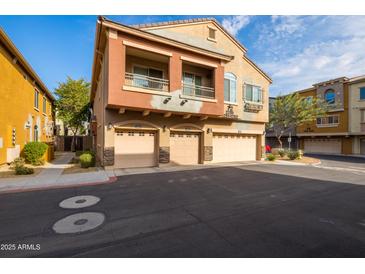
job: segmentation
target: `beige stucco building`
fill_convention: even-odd
[[[247,57],[247,49],[233,37],[214,19],[196,19],[135,26],[126,26],[100,17],[97,23],[93,69],[91,101],[93,105],[92,127],[97,158],[101,165],[119,168],[153,166],[170,163],[177,164],[193,164],[213,162],[260,160],[263,154],[265,124],[268,120],[268,103],[270,79],[257,65]]]
[[[365,155],[365,75],[360,76],[349,79],[349,130],[351,135],[353,136],[352,149],[353,154],[358,155]]]

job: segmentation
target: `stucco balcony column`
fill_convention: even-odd
[[[178,90],[182,88],[182,62],[179,55],[175,53],[173,53],[169,61],[169,74],[170,92],[172,92]]]

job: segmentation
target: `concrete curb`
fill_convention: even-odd
[[[39,191],[56,189],[73,188],[88,186],[91,186],[105,184],[113,183],[117,181],[117,176],[112,176],[114,177],[109,177],[109,179],[105,181],[87,182],[81,183],[77,183],[62,185],[48,186],[42,187],[38,187],[22,189],[16,189],[10,190],[0,191],[0,195],[3,194],[19,193],[28,192]]]

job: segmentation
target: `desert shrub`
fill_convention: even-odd
[[[11,169],[15,169],[18,166],[24,166],[25,162],[25,159],[21,157],[19,157],[15,159],[13,160],[15,161],[11,162],[10,167]]]
[[[18,175],[25,175],[32,174],[34,173],[34,169],[32,168],[27,167],[23,165],[19,165],[15,166],[15,174]]]
[[[84,152],[80,157],[80,164],[82,168],[87,168],[95,165],[95,158],[92,152]]]
[[[24,151],[25,159],[33,165],[42,165],[44,164],[44,160],[42,158],[46,151],[47,151],[48,145],[44,143],[40,142],[28,142],[24,147]]]
[[[267,157],[267,160],[271,161],[275,161],[276,157],[274,154],[267,154],[266,159]]]
[[[302,159],[303,155],[303,151],[302,150],[298,150],[299,157],[297,158]]]
[[[279,155],[279,152],[280,148],[272,148],[271,150],[271,154],[275,155]]]
[[[286,151],[284,149],[280,149],[279,148],[278,153],[280,156],[280,157],[284,157],[286,155]]]
[[[287,154],[287,155],[290,160],[294,160],[299,158],[300,154],[299,155],[299,151],[296,151],[292,150],[294,151],[289,151]]]

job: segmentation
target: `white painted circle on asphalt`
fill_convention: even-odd
[[[97,204],[100,200],[98,197],[90,195],[84,195],[80,196],[76,196],[63,200],[59,205],[61,208],[70,209],[84,208],[87,207]]]
[[[83,232],[94,229],[99,226],[103,223],[105,219],[105,215],[103,213],[93,212],[82,212],[84,213],[79,213],[68,216],[56,222],[53,226],[53,230],[57,233],[61,234],[78,233]]]

